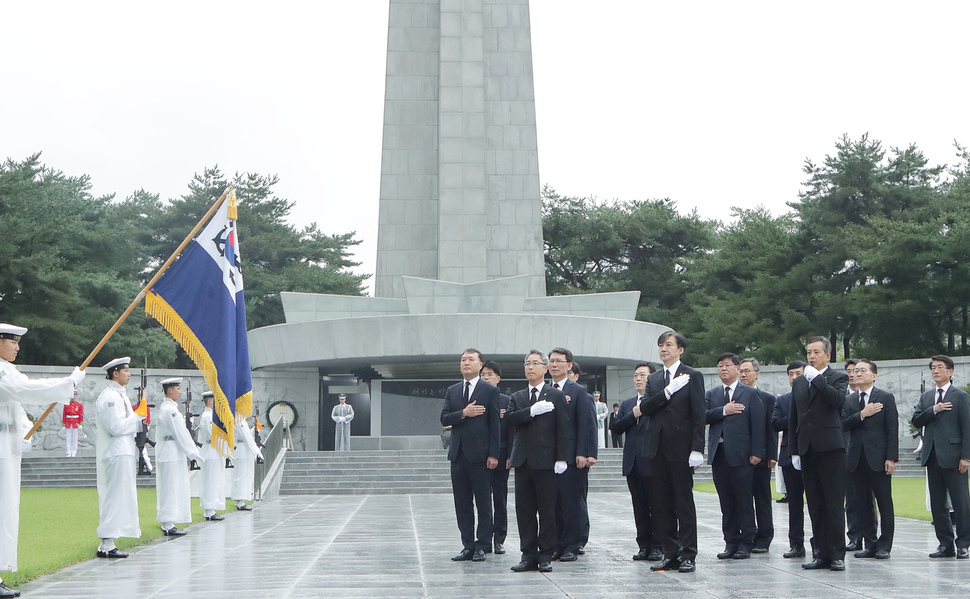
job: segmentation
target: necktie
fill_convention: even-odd
[[[470,395],[470,382],[466,380],[465,384],[463,398],[466,405],[469,403]]]
[[[537,400],[537,388],[533,387],[531,390],[531,404],[534,404]]]
[[[862,391],[860,395],[863,407],[867,406],[867,403],[866,392]]]
[[[943,403],[943,389],[938,389],[938,396],[936,404],[937,403]]]
[[[725,398],[726,402],[733,402],[733,400],[731,397],[731,388],[727,385],[724,389]]]
[[[664,384],[665,387],[669,386],[670,382],[670,371],[665,369],[665,373]]]
[[[553,385],[556,390],[560,389],[560,387],[559,383],[554,383]]]

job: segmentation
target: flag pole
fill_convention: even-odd
[[[224,202],[229,194],[234,189],[231,183],[185,238],[168,259],[139,293],[84,361],[80,364],[79,368],[84,371],[110,338],[144,298],[148,292],[188,245]],[[28,441],[57,404],[55,402],[50,404],[43,414],[38,418],[24,439]]]

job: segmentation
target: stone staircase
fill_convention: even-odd
[[[96,458],[92,456],[80,456],[75,458],[57,457],[27,457],[22,460],[21,473],[21,488],[92,488],[97,486],[97,475]],[[155,487],[155,476],[136,476],[136,484],[140,487]]]

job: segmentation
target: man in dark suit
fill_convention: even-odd
[[[619,416],[619,403],[613,403],[613,411],[608,415],[607,425],[609,429],[613,448],[623,448],[623,435],[620,433],[614,434],[612,431],[613,425]]]
[[[508,528],[507,501],[509,472],[510,432],[504,417],[510,404],[510,396],[500,393],[499,397],[500,437],[500,449],[497,467],[491,470],[490,481],[493,509],[493,530],[494,550],[495,554],[505,554],[504,545]],[[498,364],[490,360],[486,360],[480,374],[482,380],[498,388],[501,378],[501,370]]]
[[[956,557],[961,560],[970,557],[970,493],[968,489],[968,470],[970,466],[970,397],[952,383],[954,361],[943,354],[931,357],[930,370],[936,387],[922,394],[911,421],[916,428],[923,427],[923,443],[920,456],[921,462],[926,469],[933,523],[940,546],[928,557],[935,558]],[[947,494],[952,502],[953,523],[946,504]],[[953,522],[957,527],[954,539]]]
[[[742,360],[739,371],[740,383],[753,388],[763,403],[765,442],[764,459],[755,465],[752,481],[757,532],[752,553],[767,553],[774,536],[771,490],[772,469],[777,463],[777,437],[771,421],[775,402],[775,395],[757,388],[757,381],[760,374],[760,364],[756,358],[750,357]]]
[[[697,549],[696,511],[692,493],[694,469],[703,463],[705,416],[703,375],[698,371],[681,363],[681,357],[686,347],[686,339],[682,334],[667,330],[658,338],[658,352],[664,368],[648,378],[646,399],[640,406],[641,412],[649,417],[641,455],[652,461],[654,489],[654,520],[663,536],[664,559],[650,568],[655,571],[676,569],[682,572],[694,572]]]
[[[731,352],[720,355],[717,366],[721,384],[705,393],[706,420],[709,425],[708,462],[711,466],[722,514],[722,530],[725,542],[725,550],[717,555],[718,559],[748,559],[754,546],[757,532],[752,493],[752,478],[755,466],[763,460],[765,451],[764,406],[756,390],[738,382],[740,358]]]
[[[484,356],[477,349],[468,349],[461,355],[460,366],[463,381],[447,388],[440,420],[443,426],[451,426],[452,431],[448,457],[451,462],[451,475],[456,515],[463,545],[462,552],[451,559],[454,561],[484,561],[492,539],[492,512],[489,470],[496,468],[500,451],[499,390],[481,379],[480,372],[484,362]],[[478,515],[477,539],[475,525],[475,507]]]
[[[532,570],[552,572],[551,561],[557,543],[555,510],[559,475],[565,472],[570,455],[570,425],[566,411],[565,395],[544,382],[544,377],[548,367],[548,358],[541,351],[533,350],[526,356],[524,365],[528,388],[514,393],[505,417],[513,432],[513,440],[510,461],[515,471],[515,506],[522,558],[511,570],[517,572]]]
[[[804,486],[801,472],[793,467],[792,462],[791,446],[788,434],[792,395],[790,392],[779,396],[776,400],[772,416],[774,430],[782,433],[778,462],[781,469],[787,491],[789,518],[789,530],[788,534],[790,547],[783,557],[788,558],[805,557],[804,538]],[[806,363],[797,359],[788,366],[787,371],[790,386],[795,379],[803,374]]]
[[[856,514],[866,547],[853,555],[857,558],[889,559],[891,553],[894,531],[894,512],[891,478],[898,460],[898,415],[894,395],[873,386],[877,376],[877,365],[865,358],[858,360],[854,368],[854,376],[858,390],[847,398],[842,413],[843,428],[849,432],[847,455],[847,469],[852,479],[851,492],[855,494],[854,506],[868,506],[874,499],[878,506],[881,522],[881,535],[876,539],[877,524],[874,514],[865,509]]]
[[[661,545],[662,538],[652,516],[652,462],[641,455],[647,420],[640,410],[640,403],[645,396],[648,376],[654,372],[652,365],[643,361],[635,368],[634,383],[637,395],[624,401],[610,423],[610,431],[615,440],[625,433],[627,441],[623,445],[622,472],[626,478],[633,506],[634,518],[637,533],[636,538],[639,550],[633,557],[634,560],[658,561],[662,559]]]
[[[857,552],[863,550],[863,533],[861,521],[866,520],[876,521],[876,505],[874,500],[871,496],[862,504],[857,503],[858,499],[863,496],[855,492],[854,485],[855,479],[851,472],[847,471],[845,487],[846,535],[848,539],[846,546],[847,551]],[[857,377],[855,375],[855,368],[858,360],[850,358],[844,362],[844,371],[848,377],[848,387],[846,391],[846,398],[858,391]],[[847,448],[849,441],[849,431],[843,427],[845,440]]]
[[[792,407],[789,417],[789,432],[793,466],[802,471],[809,513],[812,523],[817,555],[813,561],[801,566],[806,569],[828,569],[844,572],[845,543],[844,539],[845,523],[844,507],[846,454],[841,419],[848,379],[845,373],[830,368],[831,343],[826,337],[810,338],[806,348],[808,366],[804,368],[804,374],[793,381],[792,394]]]
[[[549,352],[549,373],[552,379],[552,387],[564,393],[567,413],[571,425],[570,458],[567,462],[567,470],[560,478],[556,514],[558,545],[553,558],[565,562],[576,561],[588,535],[589,520],[587,502],[588,478],[589,468],[596,463],[598,453],[597,424],[595,408],[592,396],[581,386],[568,377],[573,365],[573,353],[565,348],[557,347]]]

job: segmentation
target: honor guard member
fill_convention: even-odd
[[[352,406],[346,402],[347,398],[345,394],[339,394],[338,399],[339,403],[333,407],[331,417],[335,424],[335,451],[350,451],[351,422],[354,417],[354,411]]]
[[[202,445],[200,452],[202,457],[200,464],[202,468],[203,483],[199,498],[206,520],[215,521],[221,521],[225,518],[217,514],[215,510],[226,510],[226,498],[224,477],[225,469],[225,461],[212,444],[213,410],[214,395],[210,390],[202,393],[205,408],[199,417],[195,429],[197,438]]]
[[[63,408],[62,419],[65,429],[66,457],[76,457],[77,451],[80,428],[83,423],[83,405],[77,399],[77,393],[76,391],[69,404]]]
[[[109,383],[97,399],[96,412],[97,439],[96,443],[98,496],[99,500],[99,524],[96,535],[102,540],[96,555],[102,558],[124,558],[129,556],[115,548],[115,539],[122,537],[141,538],[138,510],[135,477],[135,463],[137,456],[134,435],[141,427],[143,417],[133,411],[124,388],[130,380],[129,364],[130,356],[109,361],[104,367]]]
[[[27,332],[26,328],[0,322],[0,571],[16,571],[19,522],[21,455],[23,451],[29,451],[30,441],[23,439],[30,427],[21,403],[40,406],[56,403],[66,404],[75,392],[77,386],[84,378],[84,372],[77,368],[69,377],[30,380],[11,364],[17,357],[21,337]],[[6,587],[0,579],[0,598],[20,596],[20,592]]]
[[[156,467],[157,519],[165,536],[181,536],[186,533],[175,526],[176,522],[192,522],[189,480],[189,472],[186,458],[202,462],[202,457],[185,424],[185,419],[178,409],[178,402],[181,396],[180,385],[182,378],[170,378],[161,381],[164,397],[156,414]]]
[[[251,505],[245,503],[254,499],[254,465],[257,459],[262,460],[262,454],[255,442],[254,436],[245,418],[237,418],[234,431],[235,446],[233,460],[233,474],[231,498],[236,501],[236,510],[249,511],[253,509]]]

